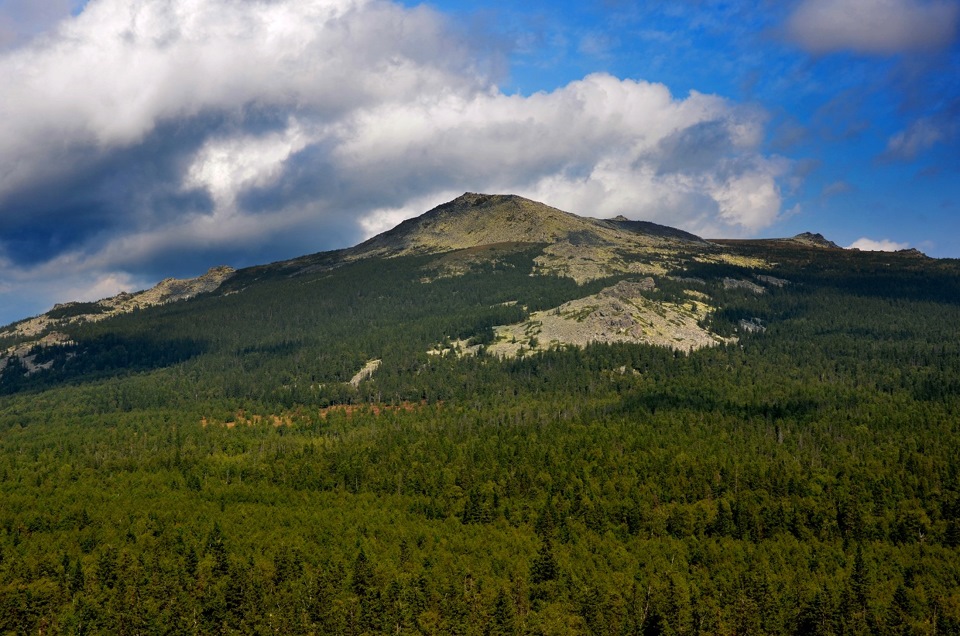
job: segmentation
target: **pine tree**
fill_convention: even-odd
[[[862,612],[867,611],[868,595],[870,585],[869,576],[864,558],[862,545],[858,544],[854,560],[853,567],[850,578],[850,585],[856,610]]]
[[[80,559],[76,559],[73,564],[72,570],[70,574],[69,585],[70,591],[75,594],[83,589],[85,585],[85,576],[83,570],[82,564]]]
[[[549,539],[544,539],[538,552],[532,563],[530,573],[530,582],[535,585],[555,580],[558,575],[558,570],[556,561],[552,551],[552,547]]]
[[[515,620],[515,613],[511,600],[504,590],[500,588],[495,599],[489,632],[490,636],[509,636],[516,633]]]

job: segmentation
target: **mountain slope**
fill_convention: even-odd
[[[69,306],[34,338],[63,337],[10,360],[0,380],[0,633],[266,633],[653,634],[960,633],[960,437],[956,424],[960,406],[960,262],[828,248],[787,241],[671,242],[668,255],[612,251],[625,265],[660,266],[659,274],[619,273],[581,283],[540,266],[551,245],[573,250],[601,235],[597,225],[578,225],[551,244],[514,240],[445,251],[353,258],[343,250],[237,271],[208,293],[93,320],[68,319],[90,306]],[[673,347],[674,339],[705,334],[717,346]],[[6,337],[0,347],[24,346],[23,336]],[[632,338],[649,330],[663,341]]]

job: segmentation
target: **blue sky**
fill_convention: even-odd
[[[509,60],[501,88],[526,94],[555,88],[591,72],[604,71],[622,78],[638,78],[667,85],[676,96],[693,91],[713,93],[763,109],[769,117],[764,146],[801,164],[801,182],[784,190],[786,205],[782,220],[756,234],[780,236],[807,230],[821,231],[846,246],[862,236],[917,247],[936,257],[960,257],[960,60],[956,3],[892,2],[822,2],[853,15],[851,32],[819,45],[791,32],[791,19],[805,3],[692,1],[675,3],[611,2],[488,2],[478,11],[474,2],[437,2],[433,6],[501,34]],[[912,11],[927,15],[932,7],[941,7],[952,22],[927,26],[936,29],[935,42],[928,43],[920,25],[909,25],[915,37],[901,38],[895,30],[874,41],[863,41],[855,27],[872,28],[865,15],[877,9],[901,20]],[[923,128],[927,121],[929,133],[904,147],[891,146],[891,140]]]
[[[350,245],[466,191],[516,192],[583,215],[649,219],[713,237],[767,237],[817,231],[841,245],[893,249],[914,246],[935,257],[960,257],[960,0],[851,0],[620,2],[390,2],[379,0],[170,0],[161,4],[147,0],[0,0],[0,114],[6,123],[0,134],[0,324],[36,314],[61,301],[94,299],[151,285],[168,276],[194,276],[219,263],[240,267]]]

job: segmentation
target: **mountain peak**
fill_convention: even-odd
[[[454,200],[441,204],[419,216],[405,221],[394,228],[374,237],[350,250],[353,257],[386,256],[414,253],[432,253],[509,242],[532,243],[552,243],[583,227],[587,220],[544,204],[511,194],[487,194],[467,192]]]
[[[504,243],[554,244],[569,243],[577,246],[590,245],[620,245],[625,242],[651,244],[664,241],[703,241],[699,237],[676,229],[647,222],[631,221],[622,215],[614,219],[604,220],[579,216],[515,194],[488,194],[467,192],[451,201],[441,204],[419,216],[405,221],[393,228],[349,250],[350,257],[387,256],[416,253],[434,253]]]
[[[827,239],[821,233],[803,232],[789,239],[794,242],[809,246],[824,248],[842,249],[839,245]]]

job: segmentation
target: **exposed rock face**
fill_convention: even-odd
[[[205,275],[191,279],[179,279],[169,278],[165,279],[152,288],[135,294],[122,294],[116,297],[100,302],[114,307],[121,308],[128,306],[131,302],[142,307],[169,303],[187,299],[216,290],[220,285],[234,274],[235,270],[227,266],[212,267]]]
[[[765,292],[765,288],[750,281],[730,278],[723,278],[723,285],[724,289],[744,289],[760,295]]]
[[[714,309],[704,302],[704,294],[694,291],[686,292],[687,300],[673,303],[655,301],[645,296],[656,290],[655,281],[649,277],[634,281],[622,281],[593,295],[565,303],[556,308],[532,313],[526,322],[495,327],[496,341],[485,348],[489,354],[501,357],[514,357],[528,351],[545,350],[558,345],[583,347],[591,343],[630,342],[650,344],[688,351],[719,344],[728,341],[702,328],[701,322]],[[454,344],[464,353],[474,353],[479,347],[465,348],[466,343],[460,342]],[[441,354],[447,351],[437,348],[430,353]]]
[[[739,322],[739,327],[741,331],[748,333],[755,333],[757,332],[762,333],[766,331],[766,327],[762,323],[760,319],[755,317],[748,319],[741,319]]]
[[[57,332],[49,332],[40,339],[19,344],[9,348],[5,351],[0,352],[0,373],[16,358],[22,363],[27,375],[49,368],[52,362],[40,363],[36,362],[37,350],[53,346],[73,344],[71,340],[64,334]]]
[[[353,376],[349,383],[352,387],[357,388],[364,381],[370,378],[381,365],[382,361],[379,359],[375,359],[367,362],[359,372]]]

